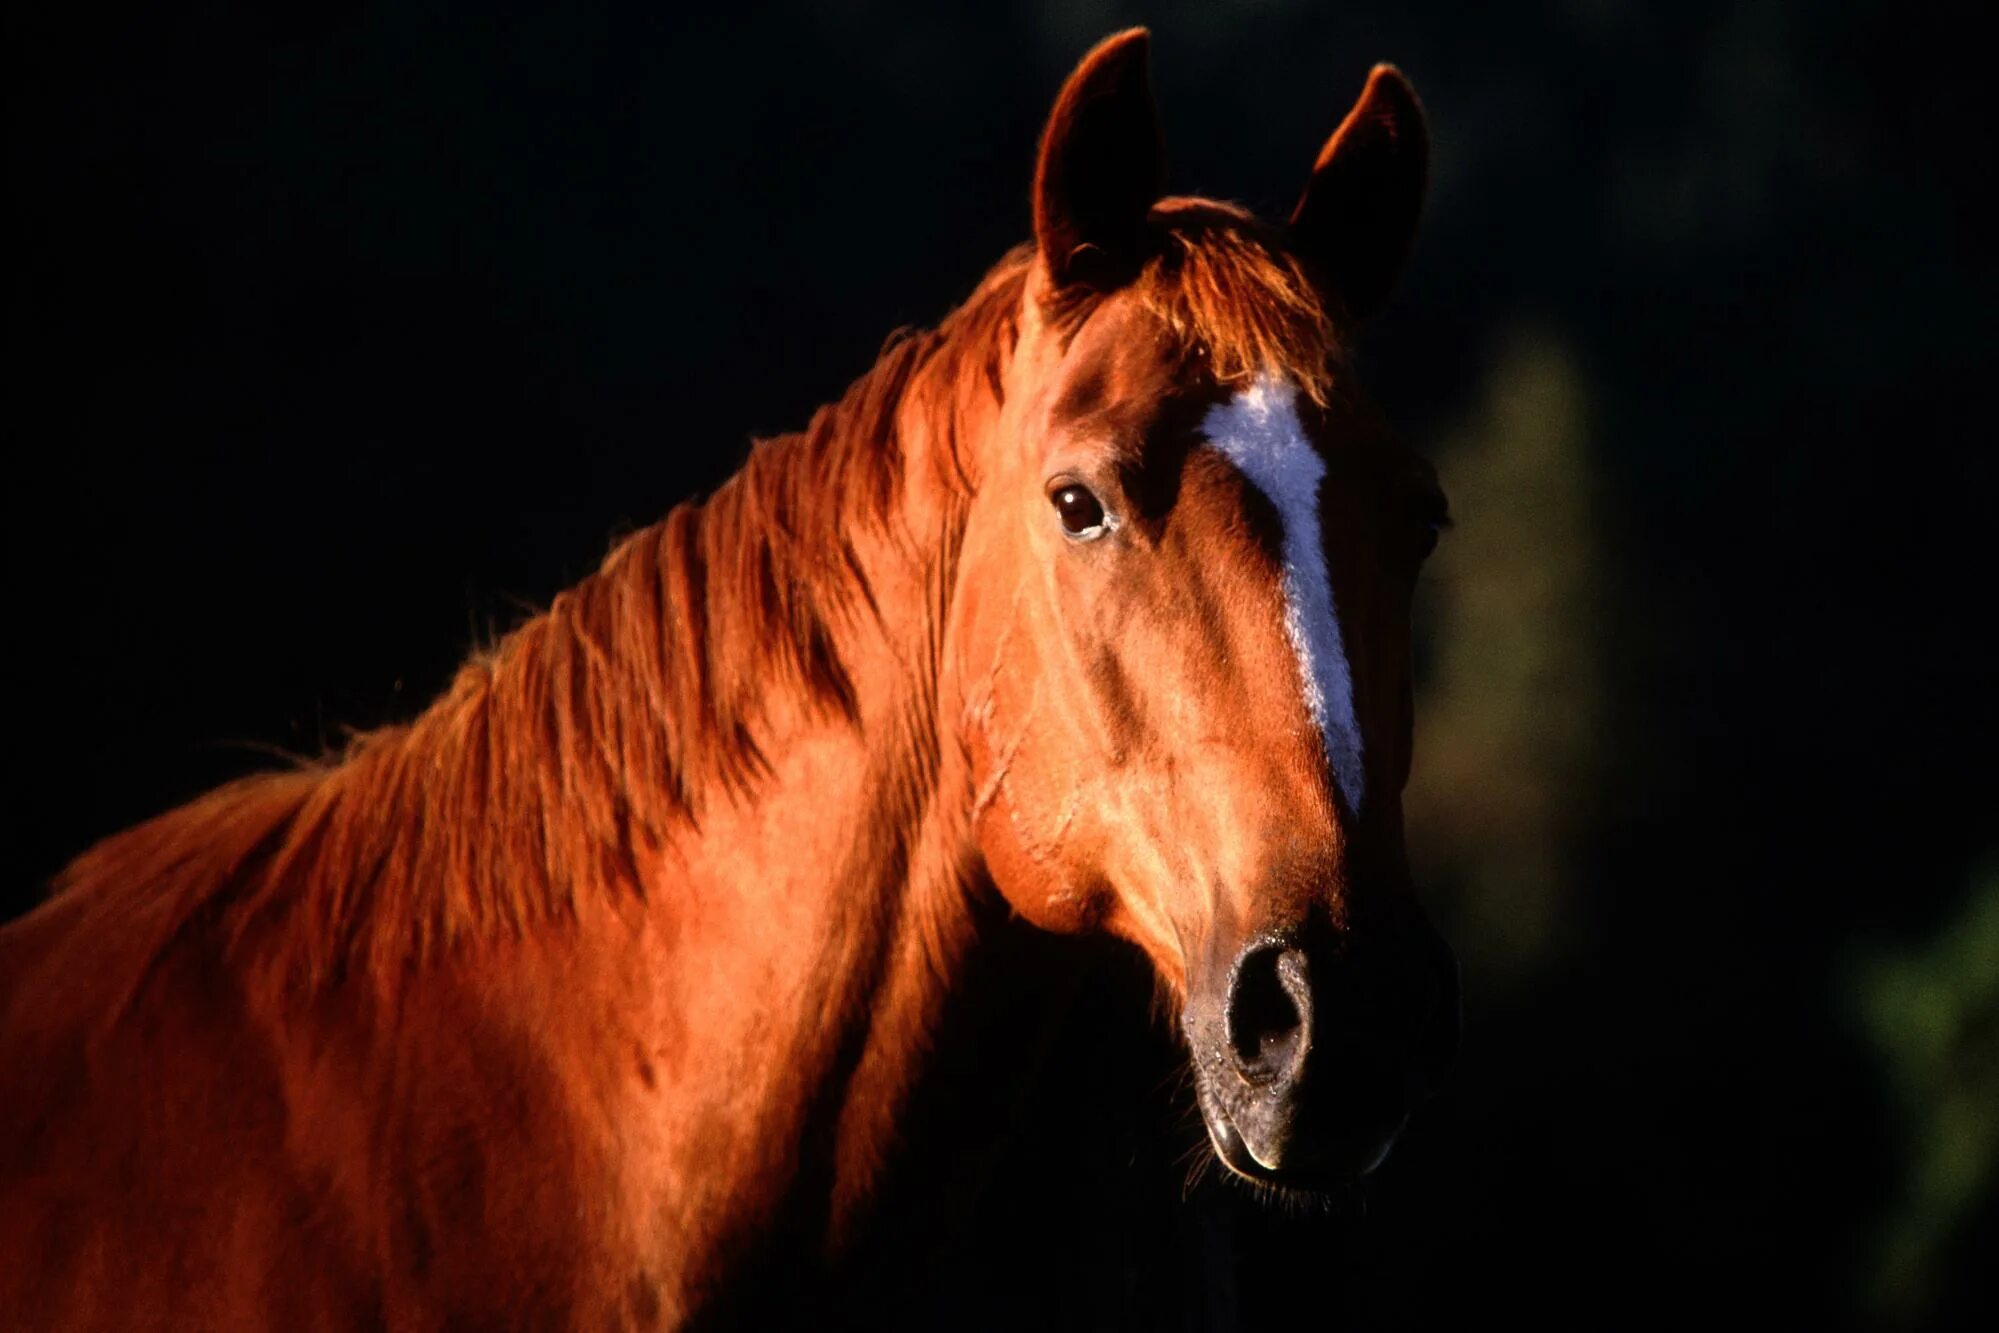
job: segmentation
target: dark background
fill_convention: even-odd
[[[1999,824],[1993,817],[1992,526],[1993,103],[1973,5],[1632,2],[1043,4],[572,5],[535,15],[469,5],[11,7],[7,36],[7,598],[13,690],[5,891],[15,912],[90,841],[225,779],[419,709],[465,652],[593,568],[612,538],[728,475],[754,435],[793,428],[867,366],[892,326],[935,321],[1028,226],[1026,188],[1039,123],[1064,71],[1102,34],[1149,21],[1175,188],[1281,210],[1374,59],[1395,59],[1428,100],[1437,166],[1425,232],[1395,308],[1370,332],[1365,365],[1390,414],[1440,463],[1461,519],[1426,584],[1422,756],[1409,799],[1418,865],[1467,962],[1468,1048],[1454,1090],[1424,1115],[1368,1192],[1366,1215],[1279,1222],[1211,1180],[1183,1192],[1148,1035],[1065,1094],[1109,1127],[1096,1136],[1028,1130],[965,1241],[927,1258],[929,1301],[1091,1324],[1230,1326],[1319,1301],[1365,1328],[1522,1316],[1557,1325],[1749,1317],[1904,1328],[1990,1315],[1999,1238]],[[1108,960],[1061,1041],[1069,1058],[1142,1029],[1142,981]]]

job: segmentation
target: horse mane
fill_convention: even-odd
[[[1008,254],[936,330],[893,335],[872,368],[798,433],[756,442],[743,468],[706,500],[690,501],[616,545],[598,571],[465,665],[442,696],[413,721],[358,736],[340,753],[289,771],[248,776],[95,845],[59,874],[48,911],[81,918],[103,967],[125,972],[106,1023],[126,1008],[179,941],[213,928],[223,951],[263,968],[286,996],[304,997],[357,972],[383,988],[454,942],[573,916],[593,887],[635,899],[646,892],[638,861],[693,826],[716,795],[744,796],[771,768],[758,739],[773,697],[858,726],[858,698],[840,645],[882,613],[855,537],[910,547],[896,516],[912,483],[964,501],[978,472],[961,424],[998,404],[1034,257],[1025,245]],[[1172,344],[1225,384],[1276,366],[1323,403],[1339,356],[1331,320],[1302,269],[1248,213],[1207,200],[1165,200],[1153,210],[1154,252],[1130,288]],[[1052,299],[1045,311],[1070,337],[1107,298],[1086,292]],[[943,533],[939,552],[906,551],[911,558],[950,561],[954,538]]]

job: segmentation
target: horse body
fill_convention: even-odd
[[[830,1245],[864,1192],[967,921],[968,809],[931,799],[943,775],[908,733],[933,727],[909,650],[925,601],[899,586],[905,559],[858,536],[843,550],[885,609],[842,625],[837,701],[797,694],[757,640],[766,608],[734,604],[732,547],[759,473],[796,475],[813,440],[768,443],[742,482],[629,541],[597,575],[463,676],[452,693],[409,729],[374,736],[336,768],[248,780],[103,844],[70,869],[63,894],[0,937],[5,1068],[19,1075],[0,1134],[7,1276],[84,1302],[44,1311],[47,1326],[144,1321],[197,1295],[205,1323],[290,1324],[303,1308],[421,1327],[489,1313],[500,1323],[676,1323],[694,1308],[730,1253],[750,1247],[799,1196],[819,1214],[783,1223]],[[699,683],[707,709],[733,690],[755,698],[756,743],[689,738],[674,768],[727,791],[726,766],[757,767],[738,797],[679,801],[625,782],[615,741],[670,750],[666,676],[764,663],[767,677]],[[464,831],[500,846],[455,846],[453,810],[511,811]],[[329,893],[409,894],[415,922],[361,898],[332,904]],[[310,1257],[322,1289],[266,1282]],[[571,829],[579,805],[607,810],[600,829]],[[692,607],[703,623],[662,631],[658,617]],[[304,859],[342,869],[324,884],[300,873]],[[676,663],[646,652],[657,634],[683,651]]]
[[[835,1268],[859,1235],[957,979],[995,906],[1045,930],[1108,930],[1142,949],[1186,1032],[1210,1138],[1229,1169],[1277,1189],[1348,1179],[1378,1162],[1455,1016],[1401,871],[1399,792],[1407,770],[1407,547],[1434,486],[1334,377],[1333,311],[1360,306],[1414,221],[1407,202],[1328,227],[1307,204],[1396,181],[1415,104],[1381,72],[1322,160],[1292,232],[1333,247],[1307,268],[1272,230],[1223,205],[1159,199],[1154,172],[1141,34],[1093,52],[1057,101],[1036,181],[1037,245],[1009,256],[937,331],[903,340],[802,434],[762,444],[729,484],[622,543],[599,571],[478,660],[415,723],[364,738],[334,764],[238,782],[87,851],[41,910],[0,932],[0,1297],[31,1326],[670,1326],[744,1305],[743,1273],[781,1271],[802,1290]],[[1204,436],[1283,407],[1277,443]]]

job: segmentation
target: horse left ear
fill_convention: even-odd
[[[1366,319],[1381,308],[1409,256],[1427,182],[1428,136],[1424,113],[1410,84],[1393,65],[1375,65],[1359,99],[1320,152],[1309,181],[1290,219],[1293,243],[1352,320]]]
[[[1058,287],[1077,285],[1110,291],[1134,275],[1142,260],[1144,220],[1163,190],[1163,144],[1147,68],[1148,31],[1138,27],[1107,38],[1085,56],[1060,91],[1043,133],[1033,187],[1033,208],[1037,243],[1048,272]]]

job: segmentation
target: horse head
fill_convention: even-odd
[[[978,454],[948,639],[970,764],[979,851],[998,890],[1017,913],[1048,930],[1108,930],[1143,949],[1180,1014],[1208,1136],[1226,1166],[1261,1183],[1308,1188],[1353,1180],[1382,1161],[1415,1101],[1449,1063],[1458,1032],[1455,962],[1410,892],[1400,807],[1412,742],[1410,607],[1417,572],[1445,517],[1433,472],[1394,439],[1354,382],[1344,351],[1349,333],[1381,304],[1408,251],[1426,181],[1423,113],[1402,75],[1383,65],[1320,154],[1291,218],[1271,226],[1228,204],[1162,197],[1160,136],[1147,77],[1143,31],[1109,38],[1082,61],[1059,95],[1042,140],[1032,196],[1036,238],[998,408]]]

